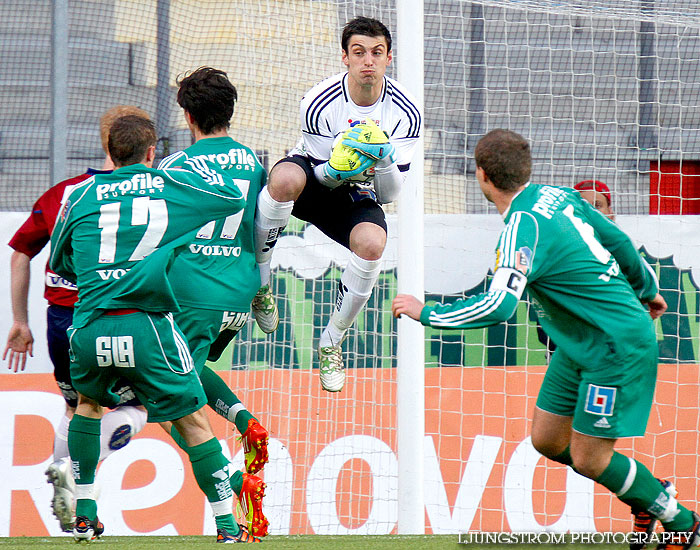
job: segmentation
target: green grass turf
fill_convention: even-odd
[[[421,550],[452,549],[452,550],[486,548],[494,550],[501,548],[512,550],[534,550],[538,545],[524,545],[520,544],[504,545],[493,544],[485,545],[469,544],[459,544],[457,535],[402,536],[398,535],[368,536],[339,536],[299,535],[297,536],[268,536],[263,541],[264,547],[276,550],[296,550],[317,549],[350,550],[366,549],[373,550],[396,550],[400,549]],[[87,550],[193,550],[216,549],[214,536],[145,537],[122,536],[120,537],[104,537],[96,542],[76,544],[71,537],[24,537],[0,538],[0,550],[35,550],[39,549],[62,550],[76,550],[81,548]],[[545,545],[558,550],[583,550],[591,545],[573,544]],[[624,544],[616,545],[599,544],[594,546],[596,550],[618,550],[629,548]]]

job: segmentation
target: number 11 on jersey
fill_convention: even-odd
[[[227,217],[224,222],[220,236],[221,239],[227,239],[231,240],[235,239],[241,224],[245,208],[235,214]],[[196,238],[208,240],[212,239],[216,223],[215,221],[211,221],[201,228],[196,235]],[[250,183],[250,180],[238,179],[233,179],[240,190],[247,203]]]

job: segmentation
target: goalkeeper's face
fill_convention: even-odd
[[[373,37],[362,35],[352,35],[348,43],[348,50],[342,53],[343,62],[348,69],[350,78],[358,85],[364,87],[381,86],[387,67],[392,59],[392,54],[388,50],[385,36],[377,36]]]

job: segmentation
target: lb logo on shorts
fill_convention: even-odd
[[[612,416],[614,408],[614,404],[616,395],[616,387],[607,387],[589,384],[588,391],[586,399],[585,412],[598,415],[607,416]]]

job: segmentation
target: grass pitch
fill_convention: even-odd
[[[268,536],[263,541],[263,548],[274,550],[296,550],[317,549],[350,550],[366,549],[371,550],[430,550],[449,549],[454,550],[483,548],[517,550],[533,550],[538,545],[458,544],[458,537],[454,535],[430,535],[420,536],[394,535],[372,536],[340,536],[298,535],[296,536]],[[97,541],[79,544],[73,541],[71,537],[24,537],[0,538],[0,550],[76,550],[81,548],[87,550],[215,550],[215,538],[211,536],[144,537],[134,536],[111,537],[107,536]],[[558,545],[546,545],[558,550],[583,550],[591,545],[573,544],[562,544]],[[601,545],[595,545],[596,550],[614,550],[627,549],[627,545]]]
[[[70,537],[26,537],[0,538],[0,550],[80,550],[213,550],[217,548],[214,536],[186,536],[166,537],[134,536],[107,536],[90,543],[77,543]],[[449,535],[407,536],[340,536],[299,535],[295,536],[268,536],[263,540],[261,548],[268,548],[272,550],[298,550],[315,549],[352,550],[362,549],[385,550],[409,549],[413,550],[458,549],[466,546],[457,544],[457,536]]]

